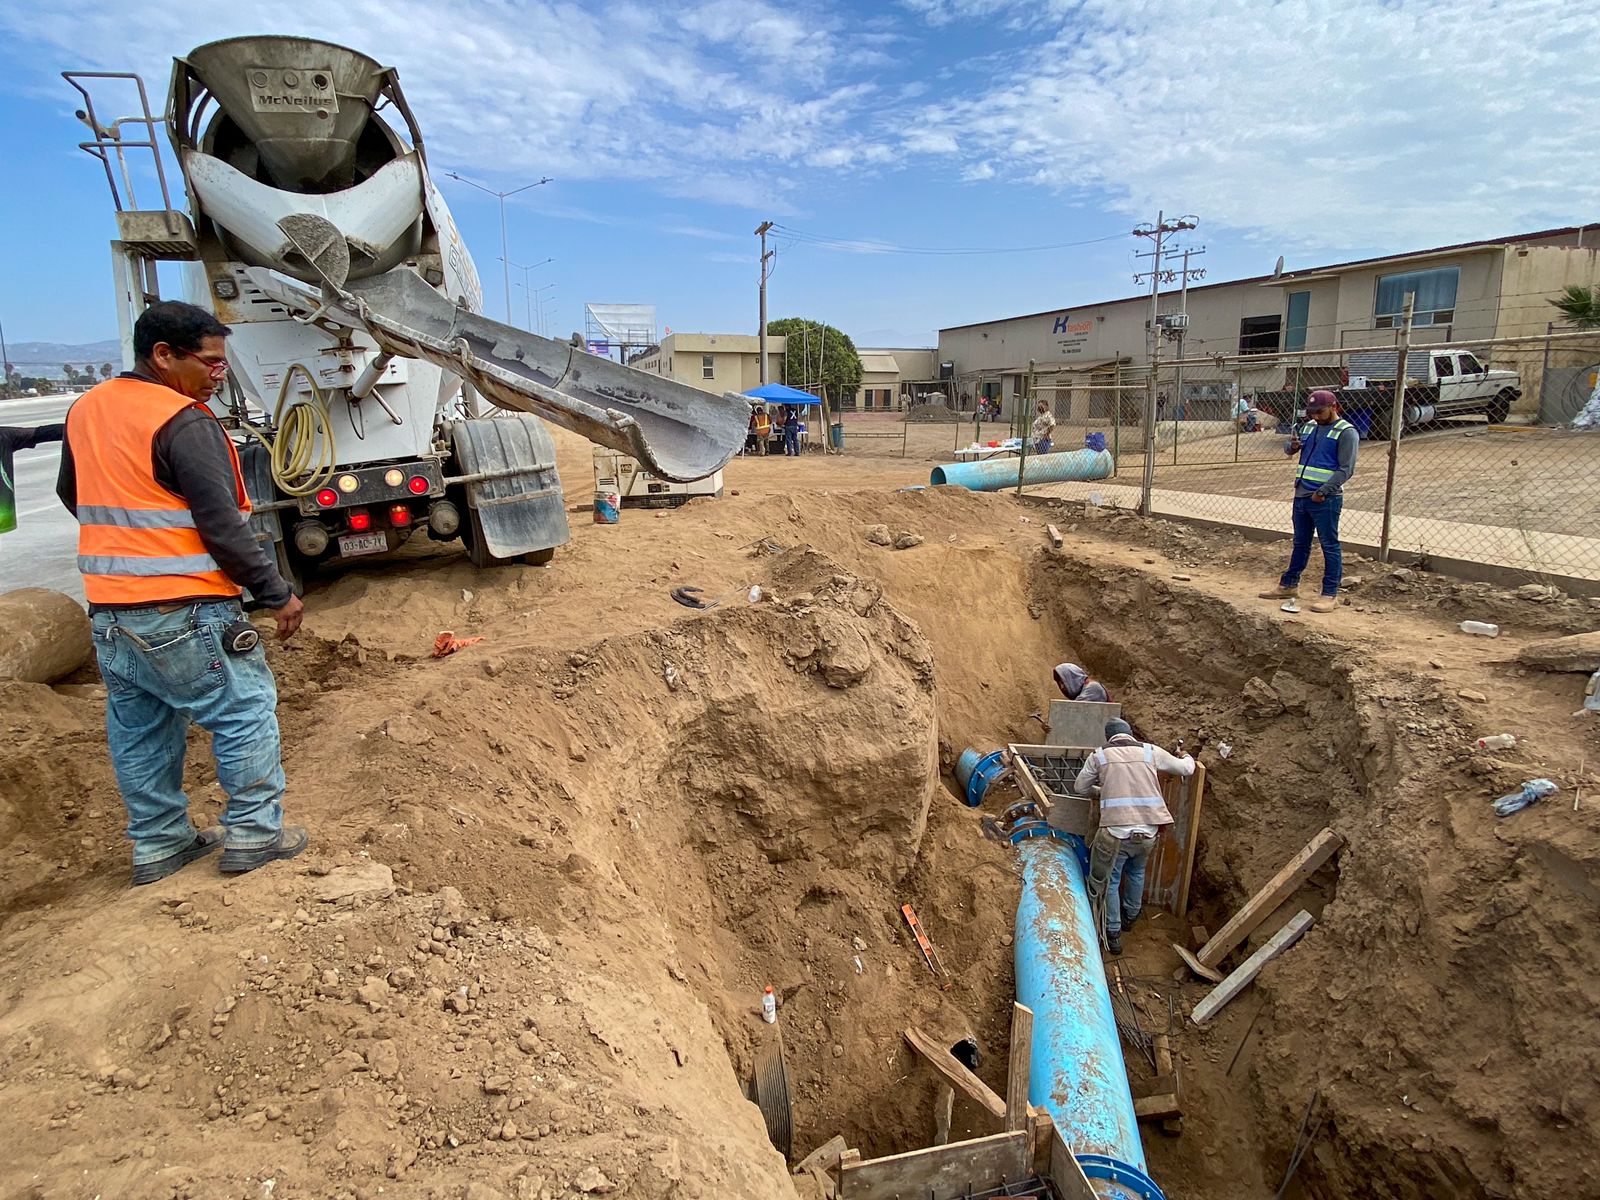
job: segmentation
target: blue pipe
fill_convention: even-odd
[[[997,750],[981,756],[978,751],[969,747],[962,752],[955,766],[954,775],[958,784],[963,790],[963,800],[968,807],[980,807],[991,782],[1004,770],[1003,751]]]
[[[1048,1110],[1072,1151],[1083,1162],[1097,1195],[1106,1200],[1161,1200],[1161,1191],[1146,1177],[1147,1168],[1088,896],[1080,840],[1039,837],[1021,842],[1023,881],[1016,920],[1014,960],[1018,1000],[1034,1011],[1029,1101]]]
[[[1110,477],[1115,471],[1115,460],[1108,451],[1082,450],[1028,456],[1025,460],[1014,458],[999,458],[982,461],[945,464],[933,468],[930,479],[932,485],[949,485],[975,491],[995,491],[1018,485],[1020,468],[1023,484],[1029,485],[1068,481],[1092,481]]]

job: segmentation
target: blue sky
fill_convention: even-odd
[[[1177,7],[1152,0],[904,0],[896,4],[781,5],[762,0],[571,4],[489,0],[349,0],[319,8],[315,27],[286,5],[242,0],[219,6],[56,0],[46,9],[30,1],[0,9],[0,153],[8,169],[0,200],[0,316],[9,340],[86,341],[115,335],[105,245],[114,229],[102,170],[76,147],[75,96],[56,73],[69,67],[140,71],[161,106],[172,56],[211,39],[257,32],[297,33],[346,43],[397,67],[427,137],[435,171],[456,170],[505,189],[548,175],[553,181],[510,202],[511,258],[536,263],[553,334],[581,328],[583,301],[656,303],[661,324],[680,330],[754,330],[756,225],[765,218],[781,224],[769,314],[823,318],[866,343],[930,344],[938,327],[1132,293],[1132,226],[1157,212],[1198,214],[1209,281],[1265,272],[1282,253],[1291,267],[1600,219],[1600,111],[1592,101],[1600,6],[1538,1],[1223,0]],[[486,311],[504,314],[496,201],[450,179],[439,180],[485,279]],[[1029,249],[1009,254],[897,253],[885,247]],[[512,318],[524,323],[523,291],[514,287]]]

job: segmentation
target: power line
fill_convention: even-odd
[[[944,256],[963,256],[1028,253],[1066,249],[1120,240],[1125,234],[1119,233],[1077,241],[1026,246],[1000,247],[943,247],[909,246],[869,239],[856,239],[809,233],[775,223],[773,227],[795,242],[825,249],[852,250],[868,253]]]

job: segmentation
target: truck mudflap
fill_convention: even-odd
[[[515,412],[496,417],[452,421],[450,435],[467,498],[489,554],[503,560],[563,545],[571,539],[557,468],[554,441],[538,419]]]

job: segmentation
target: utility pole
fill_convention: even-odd
[[[1204,268],[1196,269],[1192,274],[1189,265],[1191,256],[1198,256],[1205,253],[1204,247],[1194,249],[1186,247],[1182,253],[1180,304],[1180,312],[1186,318],[1178,330],[1178,364],[1175,369],[1175,403],[1180,409],[1183,405],[1182,361],[1185,357],[1185,342],[1187,330],[1187,291],[1191,277],[1200,278],[1204,276]]]
[[[767,321],[767,282],[770,275],[770,263],[776,251],[768,251],[766,238],[774,223],[770,221],[765,221],[753,232],[760,237],[759,278],[759,382],[764,385],[768,382]]]
[[[1144,426],[1144,446],[1145,450],[1140,509],[1141,515],[1151,515],[1154,472],[1156,429],[1156,393],[1162,331],[1159,324],[1159,289],[1163,271],[1163,244],[1168,235],[1197,227],[1198,217],[1189,216],[1168,220],[1158,211],[1158,218],[1154,225],[1146,223],[1134,228],[1133,235],[1153,239],[1154,249],[1138,256],[1152,258],[1152,269],[1148,272],[1151,284],[1150,353]],[[1146,272],[1135,274],[1135,282],[1142,282]]]
[[[500,210],[500,222],[502,238],[502,253],[501,258],[504,268],[504,291],[506,323],[512,325],[510,269],[505,200],[509,197],[553,181],[547,177],[508,191],[499,191],[454,172],[445,172],[449,177],[469,185],[498,198]]]

